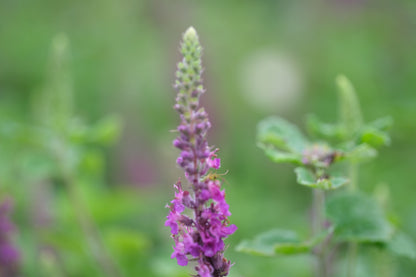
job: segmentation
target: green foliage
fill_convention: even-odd
[[[298,153],[292,153],[286,152],[276,149],[275,148],[271,146],[267,146],[263,144],[259,144],[259,147],[264,150],[265,155],[271,160],[274,162],[279,163],[286,163],[284,162],[292,163],[300,165],[302,164],[302,156]]]
[[[313,232],[317,238],[306,242],[300,241],[294,232],[275,230],[258,235],[252,240],[245,240],[238,245],[237,250],[254,255],[272,256],[278,254],[310,253],[318,258],[320,268],[317,272],[317,276],[327,276],[327,268],[331,267],[328,258],[329,253],[335,249],[337,244],[349,243],[348,251],[349,255],[348,276],[353,276],[354,272],[358,272],[355,264],[357,257],[357,244],[364,244],[371,247],[380,246],[395,255],[410,258],[415,258],[414,245],[410,238],[395,229],[386,217],[383,208],[375,199],[362,193],[357,190],[357,176],[358,164],[374,159],[377,155],[377,149],[390,144],[390,137],[388,133],[393,121],[390,117],[384,117],[369,123],[364,122],[356,93],[350,81],[345,76],[339,76],[337,80],[339,94],[339,118],[337,123],[330,124],[322,122],[319,118],[311,114],[307,119],[307,130],[316,139],[325,139],[323,141],[307,139],[297,127],[283,119],[276,117],[269,117],[258,124],[257,144],[264,152],[268,158],[277,163],[289,163],[297,165],[295,169],[297,183],[314,189],[312,208],[312,222]],[[326,197],[324,193],[335,189],[339,190]],[[348,190],[338,189],[349,184]],[[320,237],[321,232],[327,235]]]
[[[352,136],[360,129],[363,122],[361,111],[358,99],[355,92],[354,88],[349,80],[344,76],[342,75],[337,77],[336,82],[338,87],[339,95],[339,117],[346,136]]]
[[[344,137],[345,135],[345,131],[343,127],[338,124],[331,124],[322,122],[316,115],[312,114],[311,114],[307,116],[306,121],[306,125],[308,132],[312,135],[325,138],[326,139],[334,139],[338,140]]]
[[[416,8],[416,1],[373,1],[367,6],[365,1],[354,1],[345,6],[345,1],[332,1],[328,4],[304,1],[194,1],[190,4],[184,1],[36,1],[23,0],[17,5],[10,1],[1,1],[0,18],[2,29],[0,36],[0,126],[30,121],[32,116],[28,115],[30,94],[41,83],[51,37],[64,29],[71,39],[72,56],[71,69],[75,90],[75,109],[82,113],[89,126],[108,111],[120,111],[129,131],[122,141],[134,142],[130,154],[157,160],[158,175],[153,186],[143,187],[137,184],[135,192],[127,191],[134,200],[113,200],[111,195],[102,200],[101,217],[127,201],[132,205],[116,213],[124,219],[113,224],[118,226],[128,222],[154,242],[146,256],[138,255],[131,276],[162,277],[190,276],[170,258],[171,242],[161,220],[166,214],[163,208],[168,195],[149,193],[170,185],[163,182],[171,172],[172,166],[159,143],[169,144],[172,135],[166,132],[167,126],[173,126],[170,87],[172,77],[167,69],[172,69],[176,51],[171,47],[175,44],[178,30],[191,23],[203,31],[205,43],[210,44],[207,54],[218,66],[207,65],[205,77],[214,91],[209,100],[212,109],[220,111],[212,118],[221,124],[227,134],[216,136],[224,158],[223,166],[232,172],[225,177],[229,183],[226,188],[234,221],[240,228],[230,242],[228,252],[236,262],[229,276],[283,276],[312,277],[314,258],[303,255],[296,257],[260,258],[233,252],[233,247],[237,240],[271,227],[259,210],[268,209],[277,226],[284,222],[294,228],[307,229],[305,207],[308,202],[308,190],[287,185],[295,180],[289,167],[270,164],[253,145],[253,121],[270,111],[254,108],[242,96],[243,81],[240,76],[244,63],[265,46],[278,55],[283,52],[295,60],[301,72],[300,81],[306,84],[294,107],[288,105],[285,111],[276,106],[271,112],[302,122],[301,109],[316,112],[322,121],[335,124],[333,76],[339,69],[350,77],[358,92],[365,119],[371,120],[383,114],[391,114],[395,120],[392,146],[382,150],[374,163],[363,166],[358,179],[361,188],[369,192],[379,181],[392,185],[392,205],[400,217],[401,225],[412,238],[416,238],[416,223],[414,199],[414,166],[416,162],[415,139],[416,61],[413,57],[416,38],[412,33]],[[0,138],[0,171],[2,192],[14,194],[16,210],[14,214],[19,233],[16,237],[27,260],[22,276],[40,277],[57,275],[36,273],[42,266],[38,261],[36,234],[27,211],[35,210],[32,205],[33,179],[39,179],[34,173],[38,158],[29,163],[22,162],[23,151],[33,138],[26,130],[18,136],[10,135],[8,140]],[[117,194],[111,187],[116,186],[123,192],[131,180],[126,174],[125,162],[121,156],[128,144],[118,144],[113,148],[103,148],[101,159],[112,156],[111,165],[106,167],[102,178],[109,192]],[[391,276],[412,277],[416,271],[416,262],[399,259],[388,263],[376,262],[390,268]],[[83,255],[76,255],[86,269],[73,276],[66,272],[65,276],[96,277]],[[99,198],[96,183],[85,182],[92,191],[86,202]],[[62,186],[57,181],[52,198],[66,199],[65,194],[58,193]],[[346,263],[340,263],[338,276],[345,276]],[[51,204],[55,218],[61,217],[61,209]],[[359,276],[387,277],[386,271],[379,274],[363,274]],[[364,253],[358,259],[358,267],[367,261],[362,258],[373,253]],[[15,175],[22,164],[26,164],[24,174]],[[144,210],[134,206],[145,202],[149,206]],[[252,90],[254,97],[262,97],[257,90]],[[40,165],[39,172],[47,172],[46,167]],[[329,142],[339,142],[336,135]],[[118,150],[120,155],[107,155]],[[66,259],[61,255],[59,262]]]
[[[297,181],[299,184],[314,188],[322,189],[327,190],[336,189],[348,183],[348,179],[347,178],[339,177],[332,177],[326,178],[325,176],[323,177],[319,177],[317,176],[309,170],[303,167],[299,167],[295,169],[295,172],[297,177]]]
[[[366,143],[374,147],[387,146],[390,144],[390,137],[387,132],[391,127],[392,123],[392,119],[389,117],[384,117],[386,118],[381,118],[375,121],[364,126],[363,127],[359,134],[359,143]]]
[[[330,176],[325,169],[335,162],[341,160],[341,156],[346,156],[357,160],[363,156],[363,150],[352,153],[342,154],[341,150],[331,149],[327,144],[319,143],[310,143],[297,127],[281,118],[275,117],[270,117],[258,123],[258,145],[265,153],[268,158],[277,163],[288,162],[302,166],[295,169],[298,183],[313,188],[326,189],[336,189],[348,183],[348,179],[344,177],[338,177]],[[307,167],[313,168],[313,172],[309,169]]]
[[[395,233],[390,241],[388,241],[386,245],[388,250],[392,253],[397,256],[404,257],[411,259],[416,260],[416,243],[406,234],[400,231],[396,232]]]
[[[356,164],[369,161],[377,156],[377,150],[365,143],[358,145],[349,151],[345,153],[345,159],[352,163]]]
[[[35,117],[43,124],[53,129],[57,130],[64,131],[73,113],[73,93],[72,82],[69,67],[70,56],[69,43],[69,38],[64,34],[62,33],[55,36],[52,41],[51,52],[48,70],[47,82],[42,91],[38,101],[34,103]]]
[[[382,209],[374,199],[361,193],[339,193],[330,197],[326,203],[326,207],[325,208],[327,217],[335,225],[334,237],[340,241],[363,242],[386,242],[390,240],[392,236],[392,227],[386,218]]]
[[[315,238],[308,241],[301,241],[298,236],[294,231],[278,229],[274,229],[269,231],[262,233],[258,235],[252,240],[244,240],[237,246],[236,250],[238,251],[247,253],[255,255],[266,256],[273,256],[276,254],[283,254],[288,255],[306,253],[310,252],[313,247],[322,239],[320,238]]]
[[[290,153],[294,153],[301,154],[304,149],[306,148],[309,143],[308,141],[301,132],[296,126],[281,118],[277,117],[270,117],[261,121],[258,125],[257,138],[258,142],[264,144],[268,145],[269,144],[274,146],[277,148]]]

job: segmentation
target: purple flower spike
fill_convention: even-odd
[[[181,49],[183,57],[182,61],[178,63],[177,77],[175,88],[178,93],[174,107],[180,115],[181,123],[178,127],[179,136],[174,140],[173,145],[182,151],[176,162],[184,170],[186,179],[192,192],[184,190],[180,181],[175,185],[175,197],[168,206],[171,210],[164,225],[171,228],[172,237],[175,243],[174,251],[170,258],[176,258],[179,265],[186,266],[190,258],[197,261],[195,268],[197,273],[196,277],[220,277],[228,275],[231,264],[224,256],[225,245],[223,240],[236,231],[237,227],[229,224],[228,218],[231,214],[225,199],[225,191],[221,189],[221,182],[208,172],[219,168],[221,163],[216,154],[217,150],[209,147],[206,136],[208,130],[211,126],[207,114],[204,109],[199,107],[199,98],[205,91],[202,85],[201,47],[195,29],[191,27],[184,34]],[[185,215],[186,208],[194,212],[192,218]]]
[[[10,220],[9,215],[11,211],[12,207],[12,199],[5,199],[0,205],[0,277],[11,277],[18,276],[19,269],[19,265],[20,257],[19,252],[16,247],[12,243],[11,238],[15,230],[15,226]]]

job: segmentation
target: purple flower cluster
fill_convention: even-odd
[[[183,60],[178,64],[177,79],[175,86],[178,93],[175,109],[180,113],[181,123],[178,128],[179,135],[173,142],[174,146],[182,150],[176,164],[184,169],[186,178],[193,192],[184,189],[180,180],[175,185],[175,197],[168,206],[170,211],[165,224],[171,228],[172,237],[175,242],[174,251],[171,257],[176,258],[179,265],[183,266],[187,265],[190,259],[197,262],[195,268],[199,277],[216,277],[227,276],[232,263],[225,258],[223,253],[225,248],[224,239],[238,228],[234,225],[230,225],[227,217],[231,215],[228,205],[225,200],[225,192],[221,188],[221,182],[210,172],[220,168],[220,159],[216,156],[217,149],[209,148],[206,136],[207,132],[211,125],[204,109],[199,107],[199,97],[204,91],[201,78],[202,69],[201,64],[201,47],[195,30],[191,27],[184,33],[182,48]]]
[[[13,224],[10,220],[9,215],[12,207],[12,203],[11,199],[5,199],[0,205],[0,277],[9,277],[18,276],[19,261],[20,259],[19,252],[11,242],[11,236],[14,232],[15,228]]]

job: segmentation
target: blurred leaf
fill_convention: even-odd
[[[345,135],[345,131],[342,127],[342,126],[335,124],[330,124],[322,122],[316,115],[308,115],[307,117],[307,121],[306,123],[308,131],[310,134],[326,138],[341,138]]]
[[[177,259],[173,260],[166,261],[166,256],[162,256],[164,257],[154,258],[151,260],[152,264],[151,265],[152,271],[156,273],[157,275],[155,276],[161,276],[180,277],[189,277],[190,275],[185,266],[185,268],[177,265],[176,260]]]
[[[122,126],[120,118],[116,116],[107,116],[99,121],[95,126],[89,127],[80,120],[76,118],[73,118],[70,123],[69,133],[69,137],[71,142],[82,145],[85,144],[92,144],[105,146],[109,145],[117,140],[120,135]]]
[[[140,253],[142,253],[149,249],[151,245],[151,241],[144,235],[136,231],[124,229],[113,229],[105,231],[105,236],[105,240],[113,251],[112,252],[116,253],[118,257],[129,256],[136,256]]]
[[[99,144],[105,145],[109,145],[117,140],[121,132],[121,120],[119,117],[115,116],[108,116],[98,122],[96,126],[92,128],[91,135],[90,133],[91,139],[91,140]]]
[[[269,147],[259,143],[259,147],[263,149],[267,157],[271,160],[277,163],[292,163],[300,165],[300,164],[302,164],[301,158],[302,159],[301,155],[300,155],[296,153],[290,153],[281,151],[276,149],[272,147]]]
[[[402,232],[397,232],[387,244],[387,249],[395,255],[398,256],[404,257],[415,260],[416,258],[416,245],[414,241],[407,235]]]
[[[364,143],[357,146],[348,152],[345,153],[345,159],[349,160],[350,162],[357,163],[365,162],[374,158],[377,156],[377,150],[373,148],[367,144]]]
[[[378,130],[379,129],[373,128],[368,128],[368,127],[361,131],[360,137],[360,141],[367,144],[372,146],[377,147],[390,144],[390,137],[386,132]]]
[[[85,150],[87,151],[83,151],[82,160],[81,158],[80,164],[79,166],[82,171],[84,171],[90,175],[101,173],[104,167],[104,157],[102,151],[92,150]]]
[[[19,170],[25,174],[24,179],[28,174],[28,180],[30,179],[31,181],[44,179],[54,175],[58,170],[57,165],[44,153],[40,151],[34,151],[23,154],[20,158],[19,165]]]
[[[49,276],[59,277],[63,277],[64,275],[62,272],[62,268],[60,268],[60,265],[57,256],[52,250],[45,248],[40,251],[39,256],[39,263],[41,268],[44,275]]]
[[[324,179],[327,183],[324,187],[324,189],[336,189],[348,183],[350,181],[346,178],[342,177],[331,177],[328,179]]]
[[[98,189],[93,186],[82,186],[88,204],[94,219],[100,226],[107,225],[112,226],[121,222],[129,221],[140,213],[145,205],[145,200],[139,198],[140,196],[135,192],[130,190],[110,189],[104,190]],[[112,203],[112,208],[108,209],[108,203]]]
[[[302,167],[299,167],[295,169],[295,172],[297,176],[297,182],[300,184],[313,187],[316,187],[316,177],[311,171],[307,169]]]
[[[270,117],[261,121],[258,125],[258,129],[257,138],[259,142],[266,144],[271,144],[280,149],[283,150],[295,153],[300,153],[304,150],[308,143],[308,141],[296,126],[281,118],[277,117]]]
[[[367,125],[376,129],[380,131],[387,131],[392,128],[393,122],[393,118],[389,116],[387,116],[378,119],[372,122],[367,124]]]
[[[309,187],[323,189],[327,190],[332,189],[336,189],[348,183],[349,179],[342,177],[337,177],[323,178],[317,179],[315,175],[311,171],[307,169],[302,167],[295,168],[295,172],[297,176],[297,181],[298,183]]]
[[[367,242],[385,242],[390,239],[392,232],[392,228],[386,219],[381,208],[374,199],[360,193],[348,193],[344,192],[331,196],[326,203],[326,213],[328,218],[335,226],[334,236],[337,240],[344,241]]]
[[[344,127],[347,135],[353,136],[360,128],[363,121],[360,107],[358,99],[354,88],[349,80],[345,76],[341,75],[337,77],[336,82],[338,87],[339,95],[339,104],[340,118],[340,122]]]
[[[48,74],[45,87],[43,91],[43,95],[33,104],[35,109],[34,114],[41,122],[50,127],[61,132],[65,130],[72,115],[73,107],[73,95],[72,84],[69,67],[69,40],[67,36],[61,33],[56,35],[53,39],[51,47],[51,54],[48,71]]]
[[[73,117],[70,122],[69,126],[68,131],[69,140],[73,143],[82,145],[83,144],[87,143],[89,140],[89,129],[82,120],[81,120],[77,118]]]
[[[253,255],[266,256],[272,256],[276,254],[284,254],[288,255],[295,254],[306,253],[310,251],[311,249],[318,241],[316,240],[309,242],[301,242],[297,235],[294,231],[278,229],[274,229],[258,235],[252,240],[244,240],[237,246],[236,250],[242,252],[248,253]]]

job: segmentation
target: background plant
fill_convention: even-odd
[[[306,240],[299,239],[294,231],[276,229],[260,234],[252,240],[243,241],[237,248],[241,251],[256,255],[273,256],[277,254],[290,255],[304,253],[309,253],[315,256],[315,276],[356,276],[361,274],[357,263],[363,264],[363,270],[367,276],[394,276],[391,263],[387,269],[377,270],[370,263],[380,264],[380,256],[387,260],[387,251],[391,254],[416,259],[415,243],[401,232],[395,222],[387,217],[382,206],[388,201],[388,194],[371,197],[359,191],[358,174],[361,163],[377,156],[377,147],[390,144],[390,138],[386,131],[392,126],[392,119],[388,117],[381,118],[369,123],[364,123],[358,100],[351,83],[343,76],[338,76],[337,81],[339,92],[339,118],[336,124],[323,123],[315,116],[309,116],[307,123],[310,134],[315,137],[315,141],[306,138],[296,126],[281,118],[271,117],[260,122],[258,126],[258,145],[272,161],[279,163],[291,163],[296,165],[295,171],[298,183],[311,188],[313,197],[311,211],[311,236]],[[383,185],[379,190],[386,190],[387,186]],[[376,254],[372,253],[374,249],[378,250]]]

